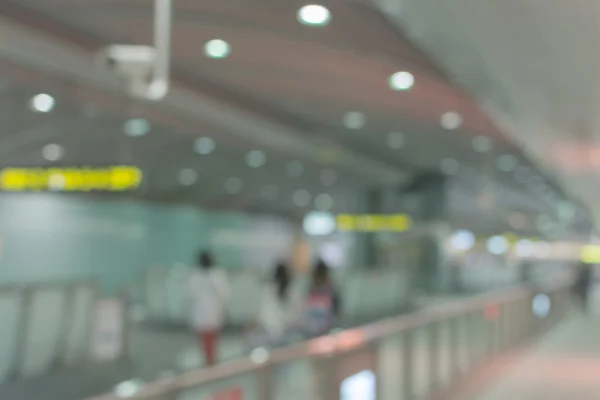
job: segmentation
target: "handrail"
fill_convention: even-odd
[[[527,299],[537,290],[548,293],[566,288],[571,284],[571,280],[562,280],[536,288],[526,285],[521,285],[508,289],[500,290],[466,299],[455,300],[447,304],[432,306],[408,315],[391,318],[357,328],[314,339],[285,348],[273,351],[266,360],[259,362],[246,358],[230,362],[207,369],[188,372],[176,377],[157,380],[142,387],[139,392],[128,398],[137,399],[145,399],[163,395],[173,391],[185,390],[200,385],[259,370],[295,360],[313,356],[332,356],[350,352],[380,340],[386,337],[437,322],[483,310],[490,305],[500,306],[513,302]],[[122,398],[112,393],[92,398],[89,400],[117,400]]]

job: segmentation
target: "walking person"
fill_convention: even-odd
[[[187,287],[190,300],[190,321],[196,335],[207,366],[213,366],[216,362],[219,336],[225,324],[230,295],[230,287],[226,274],[215,265],[212,255],[207,252],[201,252],[198,257],[196,269],[192,273],[189,279]]]
[[[263,287],[257,315],[256,319],[250,328],[252,332],[256,342],[261,342],[271,347],[279,347],[287,345],[291,342],[291,335],[298,322],[299,298],[297,294],[293,289],[292,276],[288,267],[285,263],[278,263],[268,280]]]
[[[591,290],[592,282],[592,269],[590,265],[580,262],[576,273],[576,278],[573,289],[579,303],[583,311],[587,313],[589,310],[589,299]]]
[[[310,286],[306,300],[306,325],[309,336],[314,336],[328,334],[336,325],[339,321],[341,313],[341,304],[339,294],[334,285],[330,273],[330,269],[326,263],[322,260],[318,260],[313,270]]]

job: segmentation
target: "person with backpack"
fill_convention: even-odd
[[[190,300],[190,322],[197,336],[200,348],[204,355],[206,366],[213,366],[216,362],[218,342],[219,336],[225,324],[230,297],[230,289],[229,282],[225,273],[215,265],[212,255],[207,252],[201,252],[198,257],[197,267],[191,274],[187,283],[187,289]]]
[[[315,336],[327,334],[335,327],[339,320],[341,312],[341,306],[338,292],[334,286],[330,274],[330,269],[326,263],[322,260],[318,260],[313,270],[310,285],[306,299],[306,325],[307,331],[310,336]]]
[[[290,340],[290,336],[297,322],[299,304],[298,297],[293,289],[292,278],[291,274],[287,265],[283,263],[278,263],[268,280],[263,287],[259,304],[257,316],[251,327],[251,332],[253,336],[254,347],[259,344],[271,347],[279,347],[289,344]]]

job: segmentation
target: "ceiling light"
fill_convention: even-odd
[[[488,252],[494,255],[500,255],[504,254],[508,251],[509,247],[508,241],[505,237],[501,236],[496,236],[489,238],[486,244],[486,249],[487,247]]]
[[[324,194],[319,194],[315,199],[315,205],[317,209],[322,211],[326,211],[330,210],[333,206],[333,198],[329,194],[323,193]]]
[[[126,135],[132,137],[138,137],[146,135],[150,131],[151,127],[150,123],[147,119],[141,118],[133,118],[126,121],[123,126],[123,130]]]
[[[305,207],[309,205],[311,201],[311,193],[304,189],[300,189],[298,190],[297,190],[293,193],[292,198],[293,202],[299,207]]]
[[[343,120],[344,124],[347,128],[357,130],[363,128],[366,122],[366,118],[364,114],[356,111],[351,111],[353,112],[348,112],[344,115]]]
[[[264,166],[266,163],[266,156],[264,152],[259,150],[253,150],[249,152],[248,152],[246,156],[246,161],[247,165],[253,168],[258,168]]]
[[[517,160],[515,156],[511,155],[504,155],[500,157],[499,157],[496,162],[497,167],[500,171],[507,172],[513,171],[516,168],[517,164]]]
[[[210,154],[210,153],[214,151],[215,147],[216,147],[215,142],[212,138],[208,137],[201,137],[203,138],[199,138],[194,141],[194,151],[199,154],[204,155]]]
[[[441,116],[440,121],[441,126],[445,129],[452,130],[457,129],[462,123],[462,118],[459,113],[453,112],[446,112]]]
[[[457,160],[450,158],[444,158],[440,164],[440,168],[443,173],[448,176],[453,175],[457,173],[459,168],[459,164]]]
[[[186,186],[190,186],[197,182],[197,174],[195,170],[191,169],[184,169],[180,171],[178,175],[179,181],[182,185]]]
[[[335,184],[337,181],[337,174],[334,170],[330,169],[326,169],[321,172],[320,178],[322,183],[327,186],[331,186]]]
[[[223,58],[227,57],[230,53],[230,45],[226,41],[219,39],[213,39],[204,44],[204,51],[206,56],[212,58]]]
[[[392,89],[397,90],[407,90],[411,88],[414,84],[414,76],[410,72],[403,71],[397,72],[391,75],[389,79],[389,84]]]
[[[303,224],[303,229],[306,234],[313,236],[323,236],[331,234],[335,231],[336,227],[336,221],[334,216],[329,213],[325,212],[311,212],[304,217]]]
[[[327,24],[331,19],[331,14],[329,10],[325,7],[320,5],[306,5],[299,9],[297,16],[299,22],[306,25],[313,26],[322,26]]]
[[[33,97],[30,101],[30,106],[33,111],[45,113],[51,112],[55,105],[55,99],[51,96],[47,94],[43,93],[42,94],[38,94]]]
[[[57,161],[63,158],[64,156],[64,148],[61,146],[57,144],[49,144],[45,146],[44,146],[42,150],[42,154],[45,159],[49,161]]]
[[[228,193],[233,194],[239,194],[243,189],[243,185],[242,181],[238,178],[234,177],[230,177],[225,183],[225,189]]]
[[[292,161],[287,165],[286,170],[286,174],[291,177],[295,177],[295,178],[299,177],[303,174],[304,170],[304,166],[301,162],[297,161]]]
[[[263,197],[267,200],[272,201],[276,200],[279,195],[279,190],[277,186],[275,185],[266,185],[261,189],[261,193]]]
[[[491,150],[493,146],[493,140],[486,136],[478,136],[472,140],[472,146],[475,151],[481,153],[485,153]]]
[[[405,138],[403,133],[399,132],[392,132],[388,135],[387,142],[388,147],[398,150],[405,146]]]
[[[459,251],[467,251],[474,247],[476,241],[473,232],[466,230],[459,230],[452,235],[450,239],[450,244],[453,249]]]

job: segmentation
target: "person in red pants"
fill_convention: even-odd
[[[219,336],[225,324],[227,309],[230,297],[230,288],[226,274],[216,266],[209,252],[201,252],[198,258],[197,268],[191,274],[188,281],[188,292],[190,300],[190,320],[192,327],[196,333],[201,351],[204,355],[206,366],[213,366],[217,360],[217,352]]]

